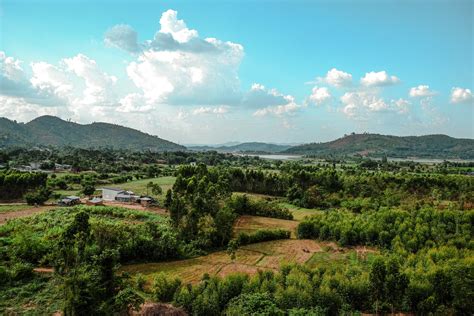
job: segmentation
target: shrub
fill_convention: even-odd
[[[29,205],[40,205],[44,203],[44,202],[48,200],[51,194],[51,191],[45,187],[41,187],[41,188],[34,192],[29,193],[25,194],[24,198]]]
[[[291,220],[293,219],[293,215],[288,209],[280,207],[274,203],[262,200],[254,201],[248,198],[247,195],[240,195],[232,198],[228,203],[228,205],[235,213],[243,215],[243,214],[284,219]]]
[[[162,272],[155,277],[152,289],[154,296],[159,302],[171,302],[175,294],[181,286],[181,280],[177,278],[173,279],[169,278]]]
[[[291,234],[290,231],[279,229],[269,230],[271,229],[262,229],[264,230],[259,230],[254,233],[250,234],[242,232],[237,236],[236,240],[239,245],[243,245],[260,242],[267,241],[285,239],[289,239]]]

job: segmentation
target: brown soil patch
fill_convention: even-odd
[[[47,274],[55,272],[54,271],[54,269],[49,267],[37,267],[39,268],[34,268],[33,270],[34,272]]]
[[[138,316],[158,316],[156,315],[163,316],[186,316],[188,315],[183,309],[175,307],[170,304],[158,303],[154,303],[148,302],[141,305],[140,311],[131,311],[129,315]]]

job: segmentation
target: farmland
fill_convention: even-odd
[[[116,160],[124,171],[101,164],[98,169],[73,172],[27,173],[11,169],[1,172],[2,186],[0,190],[8,195],[15,186],[23,190],[15,199],[0,206],[0,297],[1,312],[51,314],[68,308],[79,309],[85,314],[122,312],[140,304],[168,303],[194,315],[226,314],[235,300],[265,302],[265,306],[274,305],[278,315],[302,310],[306,313],[333,314],[352,312],[376,313],[394,311],[424,313],[446,312],[460,315],[471,309],[471,292],[467,291],[471,277],[472,253],[473,180],[469,176],[452,172],[456,167],[409,165],[403,163],[355,161],[335,164],[286,162],[276,163],[234,157],[197,154],[186,159],[209,158],[216,166],[201,163],[173,165],[150,163],[150,156],[141,157],[149,163],[135,164],[138,153],[128,160],[122,152]],[[114,187],[156,197],[158,202],[150,207],[131,202],[110,201],[104,206],[79,206],[59,208],[54,204],[58,196],[72,194],[80,196],[83,203],[92,196],[98,196],[100,187]],[[65,293],[69,293],[78,300],[71,301]],[[110,157],[109,152],[92,154]]]

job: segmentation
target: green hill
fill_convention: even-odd
[[[320,143],[313,143],[292,147],[284,151],[284,153],[293,154],[323,156],[334,155],[339,156],[344,155],[353,156],[357,155],[375,157],[381,157],[383,156],[405,158],[409,157],[426,158],[453,159],[457,158],[462,159],[474,159],[474,139],[459,139],[443,135],[409,136],[403,137],[374,134],[351,134],[330,142]]]
[[[118,125],[105,123],[95,123],[84,125],[66,121],[54,116],[41,116],[25,124],[9,120],[5,118],[0,118],[0,147],[13,146],[49,145],[56,146],[69,146],[83,148],[89,148],[108,147],[116,149],[148,150],[155,151],[172,151],[185,150],[185,147],[160,138],[156,136],[151,135],[129,128]]]

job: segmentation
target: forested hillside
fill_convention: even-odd
[[[69,146],[83,148],[89,148],[106,147],[120,149],[146,150],[157,151],[173,151],[184,150],[185,147],[160,138],[156,136],[151,135],[129,128],[118,125],[105,123],[95,123],[83,125],[63,120],[53,116],[41,116],[25,124],[9,120],[5,118],[0,118],[0,147],[37,145]]]
[[[430,158],[447,158],[474,159],[474,140],[470,139],[459,139],[443,135],[410,136],[404,137],[374,134],[351,134],[330,142],[322,143],[313,143],[292,147],[286,150],[285,153],[321,156],[336,155],[358,155],[376,157],[382,157],[384,156],[405,158],[409,157]]]

